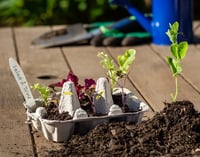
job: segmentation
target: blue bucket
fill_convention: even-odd
[[[179,23],[179,31],[182,32],[178,37],[180,41],[185,40],[191,43],[193,42],[193,38],[192,21],[192,0],[164,0],[166,1],[158,0],[153,0],[152,3],[152,10],[153,16],[151,24],[152,30],[153,43],[160,45],[167,45],[171,44],[166,34],[166,32],[169,28],[169,23],[173,23],[176,21],[180,22]]]
[[[152,20],[149,20],[149,18],[145,17],[144,14],[139,11],[134,7],[132,5],[128,0],[110,0],[110,3],[113,4],[119,5],[124,7],[128,10],[131,15],[135,16],[137,20],[141,25],[147,32],[151,33],[153,41],[154,44],[163,45],[169,45],[170,41],[167,36],[166,33],[169,28],[169,23],[173,24],[176,20],[177,21],[179,22],[179,32],[183,32],[178,36],[179,41],[185,40],[192,44],[193,40],[193,36],[192,23],[193,18],[192,11],[192,0],[152,0]]]

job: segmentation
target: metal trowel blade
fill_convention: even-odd
[[[92,34],[88,32],[84,29],[83,24],[73,24],[75,25],[70,25],[67,27],[59,30],[55,30],[47,32],[43,34],[37,38],[33,40],[31,44],[34,46],[40,47],[43,48],[49,47],[58,46],[69,44],[70,44],[84,40],[90,39],[92,36]]]

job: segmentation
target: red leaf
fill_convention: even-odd
[[[92,79],[85,79],[85,90],[87,90],[92,86],[94,85],[94,88],[96,84],[94,80]]]
[[[78,77],[75,75],[70,71],[67,76],[67,81],[72,81],[76,87],[78,84]]]
[[[78,80],[79,80],[77,76],[73,74],[74,73],[70,71],[67,76],[67,78],[62,80],[62,81],[52,84],[51,84],[48,86],[55,90],[54,88],[57,87],[63,87],[63,84],[68,81],[72,81],[74,83],[76,90],[79,100],[80,100],[86,95],[87,95],[90,96],[87,94],[92,93],[88,91],[93,91],[94,87],[95,89],[96,83],[93,79],[85,79],[85,85],[83,86],[79,84],[78,85]],[[92,99],[92,95],[90,95],[91,97],[91,101]]]

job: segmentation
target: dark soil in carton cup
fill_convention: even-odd
[[[126,122],[116,122],[98,125],[91,131],[84,135],[74,134],[70,140],[63,144],[63,147],[59,150],[53,151],[49,151],[48,157],[85,156],[100,156],[104,157],[119,156],[127,157],[130,156],[139,157],[160,156],[164,156],[168,157],[177,156],[181,157],[186,156],[200,156],[200,113],[195,110],[193,104],[188,101],[180,101],[171,104],[169,103],[165,103],[165,108],[160,112],[155,114],[154,117],[148,120],[144,121],[139,124],[135,125],[130,124]]]
[[[45,119],[52,120],[69,120],[73,118],[74,117],[70,116],[68,112],[61,113],[61,114],[59,113],[57,103],[56,105],[54,101],[52,101],[52,103],[51,101],[47,107],[46,106],[47,112],[47,113],[46,117],[44,117]],[[87,102],[90,102],[87,100],[86,99],[85,104],[83,103],[80,104],[81,108],[85,110],[90,117],[93,116],[105,116],[105,114],[101,114],[93,113],[92,104]],[[126,104],[123,107],[122,102],[122,95],[120,94],[116,95],[112,95],[114,103],[115,104],[116,104],[121,107],[121,108],[123,112],[124,113],[131,112]],[[134,112],[140,111],[140,109],[139,109],[136,111]],[[125,96],[126,98],[126,93]]]

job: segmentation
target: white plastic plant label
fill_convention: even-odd
[[[18,63],[17,63],[15,59],[11,58],[9,58],[9,65],[11,70],[18,85],[25,99],[25,104],[28,109],[28,110],[33,111],[35,110],[35,101],[32,94],[27,81],[23,72],[21,68]]]

